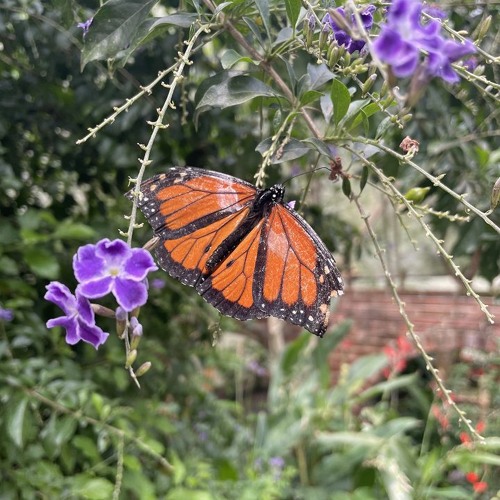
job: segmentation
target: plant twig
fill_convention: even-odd
[[[393,280],[386,263],[383,255],[383,251],[378,242],[377,237],[369,221],[369,217],[366,213],[360,202],[358,197],[352,197],[354,202],[362,219],[366,226],[387,281],[391,289],[394,298],[399,308],[399,312],[407,327],[408,333],[425,361],[426,367],[431,373],[447,402],[456,412],[471,434],[475,436],[479,441],[484,441],[484,439],[473,426],[471,420],[467,418],[466,413],[458,407],[451,397],[451,390],[447,389],[443,381],[439,375],[439,370],[432,365],[433,358],[428,355],[420,340],[419,336],[415,332],[414,325],[410,320],[406,311],[404,302],[399,295],[397,290],[397,286]]]

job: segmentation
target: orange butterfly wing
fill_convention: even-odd
[[[161,267],[183,283],[195,287],[198,293],[224,314],[242,320],[275,316],[304,327],[316,335],[322,336],[327,328],[331,296],[342,294],[342,280],[333,258],[313,229],[292,209],[282,203],[283,186],[276,186],[268,190],[258,190],[252,185],[234,177],[201,169],[188,167],[171,169],[168,173],[155,176],[141,185],[142,196],[138,204],[162,242],[154,251]],[[133,198],[130,191],[126,196]]]
[[[257,271],[255,297],[259,307],[268,314],[302,326],[316,335],[323,336],[328,325],[331,296],[342,295],[343,282],[334,260],[327,248],[306,221],[292,209],[283,204],[274,204],[263,229],[257,262]]]
[[[190,286],[194,286],[209,272],[206,268],[206,263],[213,253],[235,230],[245,218],[256,193],[256,188],[250,184],[230,176],[191,167],[170,169],[168,173],[156,175],[141,184],[141,198],[137,204],[147,218],[155,233],[161,239],[161,243],[153,252],[160,266],[173,277]],[[131,200],[134,194],[130,191],[127,195]]]

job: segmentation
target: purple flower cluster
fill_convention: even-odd
[[[459,79],[451,64],[467,54],[474,53],[476,49],[472,42],[468,40],[463,44],[443,37],[441,33],[441,22],[437,19],[430,19],[423,25],[421,20],[423,7],[420,0],[393,0],[387,18],[387,22],[383,25],[380,33],[373,45],[376,55],[383,61],[390,65],[395,76],[403,78],[412,75],[419,65],[421,51],[425,51],[428,55],[423,70],[426,77],[437,76],[449,83],[456,83]]]
[[[10,309],[0,307],[0,320],[8,322],[12,321],[14,317],[14,314],[12,310]]]
[[[344,46],[348,52],[352,54],[356,51],[361,51],[365,45],[366,42],[362,39],[354,39],[339,25],[338,20],[334,19],[337,17],[345,19],[345,26],[349,25],[356,26],[356,20],[354,14],[351,17],[350,23],[347,19],[344,8],[340,7],[332,11],[337,14],[333,16],[327,12],[322,21],[324,26],[328,29],[332,31],[332,38],[336,41],[339,46]],[[361,21],[363,26],[366,31],[370,30],[373,24],[373,14],[375,10],[375,6],[369,4],[360,14]]]
[[[81,340],[90,343],[96,348],[107,340],[108,334],[100,329],[95,323],[95,316],[88,299],[96,299],[112,293],[122,310],[129,312],[145,304],[147,300],[147,282],[146,277],[149,272],[157,269],[151,256],[146,250],[137,248],[131,249],[124,241],[104,239],[94,245],[90,244],[79,248],[73,260],[73,268],[78,284],[74,296],[64,284],[57,282],[51,282],[47,287],[45,299],[56,304],[64,311],[64,316],[47,321],[47,328],[61,326],[66,329],[66,341],[70,344],[74,344]]]

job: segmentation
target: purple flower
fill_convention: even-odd
[[[271,457],[269,460],[269,464],[271,468],[273,471],[275,480],[279,480],[281,476],[282,471],[285,465],[285,460],[281,457],[277,456],[275,457]]]
[[[88,300],[76,290],[76,298],[63,283],[56,282],[52,282],[46,286],[47,292],[44,297],[47,300],[54,303],[64,311],[65,315],[54,319],[50,319],[46,324],[47,328],[51,328],[59,326],[66,329],[66,342],[72,346],[81,340],[91,344],[97,349],[101,344],[105,342],[109,334],[105,332],[95,324],[95,316]]]
[[[82,23],[78,23],[77,26],[79,28],[83,29],[83,37],[85,37],[93,21],[93,18],[89,18],[89,19]]]
[[[451,63],[457,60],[464,55],[476,51],[471,41],[463,44],[441,37],[441,23],[436,19],[431,19],[425,24],[421,24],[422,4],[420,0],[394,0],[389,9],[387,20],[373,46],[376,54],[380,59],[390,65],[395,76],[402,78],[411,76],[416,70],[419,64],[421,51],[426,51],[428,55],[424,73],[428,76],[438,76],[450,83],[454,83],[458,80],[458,76],[451,67]]]
[[[364,47],[366,42],[361,39],[352,39],[350,35],[342,28],[330,14],[326,14],[323,19],[323,23],[328,24],[333,33],[333,38],[339,46],[345,46],[348,52],[353,53],[356,51],[360,51]],[[362,24],[366,31],[370,30],[373,24],[373,14],[375,10],[375,5],[368,5],[360,14]],[[337,14],[345,19],[346,17],[344,8],[340,7],[334,10]],[[352,15],[350,24],[356,26],[356,19],[354,15]],[[346,24],[350,23],[346,18]]]
[[[464,56],[471,53],[475,52],[475,46],[470,40],[466,40],[463,44],[450,40],[443,40],[440,49],[434,52],[430,52],[427,62],[426,71],[429,75],[439,77],[451,84],[459,82],[459,76],[452,67],[451,63],[455,62]]]
[[[1,307],[0,308],[0,320],[9,322],[13,320],[14,316],[14,314],[12,310],[10,309],[5,309]]]
[[[166,286],[166,283],[164,279],[158,278],[156,278],[151,281],[151,287],[155,289],[161,290],[162,289]]]
[[[256,375],[262,377],[267,375],[267,371],[266,368],[261,365],[255,360],[252,360],[247,363],[247,369]]]
[[[80,282],[77,291],[89,299],[98,298],[112,293],[121,307],[128,312],[145,304],[147,297],[147,284],[146,277],[149,272],[158,269],[151,256],[146,250],[137,248],[131,249],[126,243],[119,239],[112,241],[104,239],[94,245],[90,244],[80,247],[73,260],[73,267],[76,279]]]

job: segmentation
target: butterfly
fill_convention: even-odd
[[[290,206],[283,202],[285,190],[281,183],[266,189],[259,189],[247,182],[226,174],[193,167],[174,167],[141,183],[137,204],[161,242],[153,251],[160,267],[182,283],[195,288],[201,296],[223,314],[241,320],[255,319],[273,316],[303,327],[312,333],[322,337],[328,327],[330,298],[342,294],[343,282],[333,257],[319,237],[305,220]],[[130,200],[135,199],[132,189],[126,195]]]

